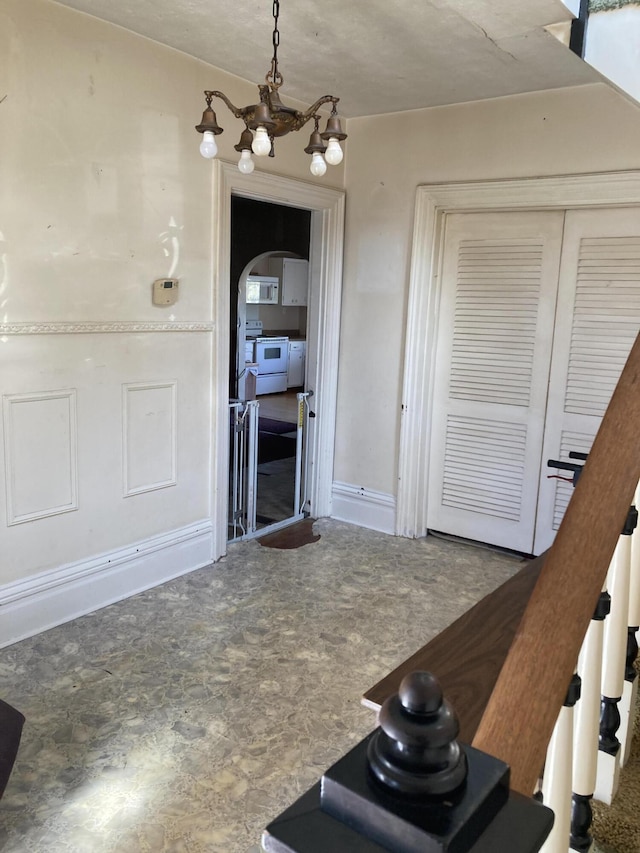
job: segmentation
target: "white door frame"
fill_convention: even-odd
[[[213,315],[214,319],[212,385],[212,440],[211,453],[212,495],[211,504],[213,528],[212,559],[217,559],[226,553],[227,538],[228,468],[229,443],[228,408],[230,286],[231,196],[235,195],[266,202],[311,210],[310,273],[310,302],[308,310],[306,389],[315,392],[310,405],[316,415],[309,430],[309,439],[313,444],[313,458],[308,483],[311,514],[316,517],[328,516],[331,511],[337,394],[337,384],[344,231],[344,192],[299,180],[258,172],[244,177],[234,164],[217,160],[213,164]]]
[[[433,379],[441,288],[440,270],[442,258],[445,216],[449,213],[518,210],[545,210],[593,207],[611,207],[640,204],[640,171],[617,172],[497,181],[426,185],[417,187],[409,291],[403,388],[401,412],[396,519],[396,534],[409,537],[426,536],[428,524],[427,492],[429,472],[429,454],[433,401]]]

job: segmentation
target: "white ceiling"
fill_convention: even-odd
[[[285,80],[280,94],[309,104],[323,93],[341,97],[339,112],[346,117],[379,114],[589,83],[603,78],[544,30],[544,26],[571,19],[571,15],[561,0],[321,0],[281,0],[279,66]],[[272,0],[57,0],[63,5],[77,9],[178,49],[257,84],[263,82],[272,57]]]

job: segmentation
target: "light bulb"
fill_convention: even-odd
[[[325,160],[321,153],[315,152],[312,156],[312,160],[310,166],[310,170],[313,175],[318,177],[322,176],[326,173],[327,167]]]
[[[200,152],[202,156],[208,159],[215,157],[218,151],[217,145],[215,139],[215,135],[210,131],[204,131],[202,140],[200,146]]]
[[[241,153],[240,159],[238,163],[238,169],[244,174],[249,174],[253,172],[255,167],[254,161],[251,156],[251,151],[248,149],[243,149]]]
[[[259,126],[256,130],[252,145],[253,152],[258,156],[265,156],[269,154],[271,149],[271,142],[269,138],[265,127]]]
[[[338,139],[334,137],[330,137],[328,143],[324,156],[327,163],[331,165],[338,165],[343,159],[343,152],[340,146]]]

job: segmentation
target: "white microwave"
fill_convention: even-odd
[[[247,277],[246,286],[246,303],[251,304],[278,304],[279,298],[279,281],[278,277],[274,277],[251,275]]]

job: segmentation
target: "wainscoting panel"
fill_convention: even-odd
[[[123,384],[123,471],[124,495],[128,496],[177,484],[176,460],[177,454],[176,404],[177,394],[177,383],[173,381],[161,383]]]
[[[7,500],[7,522],[9,526],[78,509],[77,474],[76,397],[75,389],[43,392],[7,395],[3,398],[4,444]]]
[[[395,517],[396,509],[394,496],[340,482],[334,480],[332,494],[332,504],[331,517],[340,520],[382,532],[391,534],[395,534]]]
[[[154,331],[71,332],[7,334],[2,344],[4,417],[0,424],[0,479],[9,481],[8,493],[0,486],[0,585],[19,582],[65,566],[83,565],[96,555],[118,553],[134,542],[143,542],[211,517],[211,396],[212,344],[210,332],[202,329],[170,331],[154,327]],[[175,574],[195,568],[189,551],[184,561],[171,567]],[[144,565],[132,561],[130,570],[145,575]],[[137,577],[130,580],[136,590]]]

